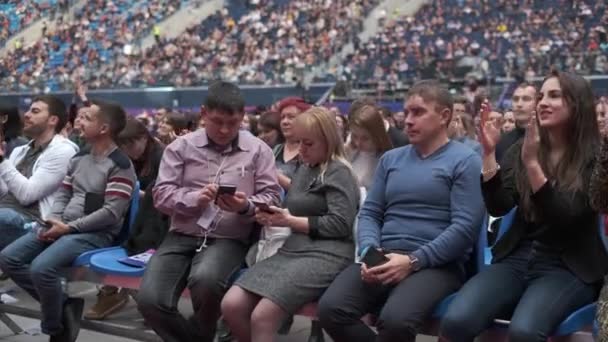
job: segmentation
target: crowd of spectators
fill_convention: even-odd
[[[73,18],[69,20],[58,19],[54,29],[43,28],[43,37],[30,46],[22,46],[11,51],[0,61],[0,87],[7,90],[20,91],[30,90],[37,91],[54,91],[72,87],[72,81],[76,78],[86,80],[91,88],[105,88],[125,83],[124,79],[130,77],[129,70],[125,66],[129,51],[140,38],[150,32],[157,22],[177,11],[182,5],[182,0],[163,0],[141,1],[116,0],[112,1],[96,0],[87,2],[83,8],[77,10]]]
[[[138,43],[158,22],[183,6],[185,1],[176,0],[124,1],[89,1],[70,21],[59,21],[54,29],[46,30],[42,39],[30,45],[16,48],[0,61],[0,88],[14,91],[52,91],[69,88],[75,76],[85,81],[92,89],[167,86],[183,87],[205,85],[218,78],[245,84],[282,84],[303,82],[315,67],[322,66],[348,43],[354,43],[355,50],[338,64],[337,70],[328,70],[316,80],[341,79],[362,83],[379,82],[394,85],[422,78],[445,79],[467,77],[477,78],[544,75],[551,67],[583,74],[604,74],[608,72],[608,42],[605,27],[608,23],[605,3],[592,1],[504,0],[495,1],[463,0],[436,0],[424,5],[414,16],[402,16],[397,11],[381,16],[381,32],[364,43],[356,36],[361,32],[364,18],[379,4],[378,0],[337,1],[319,0],[282,0],[226,1],[226,7],[172,39],[157,36],[156,44],[147,49],[140,49]],[[16,7],[36,12],[43,5],[27,6],[20,2]],[[24,20],[34,20],[35,14],[23,15]]]
[[[178,0],[159,0],[133,3],[125,0],[117,0],[113,2],[95,1],[88,3],[72,22],[61,22],[55,32],[50,32],[32,46],[12,51],[0,65],[0,72],[6,76],[0,86],[14,90],[53,90],[69,88],[71,80],[77,75],[93,88],[159,86],[165,85],[190,86],[206,84],[211,79],[221,78],[236,82],[259,84],[274,84],[291,83],[302,79],[303,72],[312,66],[325,62],[360,32],[365,15],[377,4],[378,0],[336,1],[319,0],[311,1],[253,1],[247,4],[236,1],[228,2],[227,7],[187,30],[175,39],[158,39],[158,44],[142,52],[136,47],[137,39],[149,31],[156,21],[174,12],[182,3]]]
[[[54,17],[57,11],[66,11],[70,2],[69,0],[34,0],[30,1],[12,0],[7,0],[0,3],[0,45],[5,44],[8,39],[22,30],[37,20],[48,15]]]
[[[434,77],[446,79],[470,75],[477,78],[520,75],[528,77],[545,75],[551,67],[583,74],[605,74],[608,70],[608,42],[605,29],[608,19],[605,2],[587,1],[560,1],[534,0],[518,1],[508,0],[488,1],[436,0],[425,5],[413,16],[395,16],[386,18],[384,29],[367,42],[357,44],[355,51],[343,61],[336,73],[340,77],[361,82],[385,81],[394,84],[401,80]]]
[[[263,0],[244,8],[234,4],[211,16],[198,25],[190,28],[176,39],[166,40],[137,57],[139,68],[130,70],[134,75],[131,85],[153,86],[160,84],[169,84],[179,86],[190,86],[204,84],[212,79],[220,78],[235,82],[258,84],[294,83],[308,68],[326,62],[345,44],[352,40],[361,29],[364,16],[377,4],[378,0],[338,1],[317,0],[313,1],[273,1]]]

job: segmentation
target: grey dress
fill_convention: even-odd
[[[356,180],[351,170],[340,161],[331,161],[321,181],[320,168],[302,165],[295,174],[285,204],[292,215],[309,218],[310,234],[292,233],[276,254],[255,264],[236,281],[236,285],[248,291],[269,299],[290,314],[294,313],[305,304],[317,300],[340,272],[354,261],[353,225],[358,208],[359,198],[359,191]]]

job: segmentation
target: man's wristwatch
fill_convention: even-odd
[[[410,260],[410,264],[411,270],[415,271],[415,272],[420,270],[421,266],[418,258],[411,254],[408,256]]]

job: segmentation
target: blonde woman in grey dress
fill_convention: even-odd
[[[304,305],[317,300],[340,272],[354,261],[354,247],[352,228],[358,208],[359,192],[357,182],[345,157],[342,140],[338,133],[334,117],[326,109],[315,107],[295,119],[294,130],[300,141],[300,155],[304,163],[295,174],[285,204],[286,209],[271,207],[272,214],[256,210],[256,218],[262,225],[291,227],[292,233],[278,253],[256,264],[237,280],[225,296],[221,306],[224,317],[237,341],[272,342],[280,325],[287,316],[293,314]]]

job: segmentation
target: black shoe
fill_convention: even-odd
[[[80,328],[80,323],[84,306],[84,300],[81,298],[68,298],[65,302],[63,308],[63,315],[62,320],[63,326],[63,330],[60,334],[51,336],[49,342],[75,342],[78,336]]]

